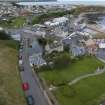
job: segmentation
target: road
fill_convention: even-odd
[[[37,80],[37,75],[36,77],[35,73],[33,73],[32,69],[29,64],[28,53],[28,49],[27,51],[28,47],[27,40],[24,40],[24,45],[22,55],[23,64],[24,68],[24,71],[21,72],[21,76],[23,84],[24,82],[28,82],[29,83],[29,87],[30,87],[28,91],[25,92],[26,96],[31,95],[32,95],[35,101],[35,104],[33,105],[49,105],[47,99],[44,95],[44,93],[42,89],[41,89],[39,84],[40,84]]]

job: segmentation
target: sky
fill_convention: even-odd
[[[85,2],[90,1],[105,1],[105,0],[57,0],[60,1],[87,1]]]

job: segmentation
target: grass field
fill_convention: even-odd
[[[0,24],[1,27],[16,28],[19,28],[23,26],[26,21],[26,18],[24,17],[17,17],[13,19],[12,18],[10,22],[5,21],[1,21]]]
[[[62,87],[55,91],[54,92],[55,96],[59,102],[60,104],[61,105],[101,105],[99,104],[103,101],[105,101],[105,73],[103,74],[98,76],[92,77],[82,80],[76,84],[71,86],[71,87],[66,86]]]
[[[23,26],[26,21],[25,17],[16,17],[18,18],[14,19],[11,25],[17,28],[19,28]]]
[[[66,85],[61,86],[56,90],[53,91],[54,94],[60,105],[99,105],[101,101],[105,101],[105,73],[97,76],[87,78],[80,81],[74,85],[70,86],[66,84]],[[45,79],[47,81],[48,85],[52,84],[57,85],[66,81],[66,82],[72,80],[81,75],[83,75],[89,73],[90,73],[96,70],[98,66],[100,66],[105,65],[94,57],[84,57],[84,58],[77,61],[71,64],[70,65],[69,67],[65,67],[65,69],[59,70],[45,71],[39,72],[40,77]]]
[[[10,40],[9,42],[8,40],[4,41],[0,40],[0,105],[26,105],[23,92],[21,88],[21,84],[18,68],[17,63],[18,65],[18,60],[17,58],[18,54],[17,50],[16,50],[18,46],[17,47],[17,42],[13,41]]]
[[[69,67],[65,67],[65,69],[62,69],[58,70],[58,69],[45,71],[39,72],[40,77],[44,78],[47,82],[49,86],[51,84],[52,84],[56,85],[71,81],[72,80],[79,76],[89,73],[93,72],[94,71],[99,67],[97,66],[100,66],[105,65],[103,63],[98,60],[94,57],[85,57],[75,62],[70,64]]]

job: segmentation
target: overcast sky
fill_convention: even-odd
[[[60,1],[105,1],[105,0],[57,0]]]

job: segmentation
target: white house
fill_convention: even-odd
[[[105,47],[105,43],[99,43],[99,48],[104,49]]]

